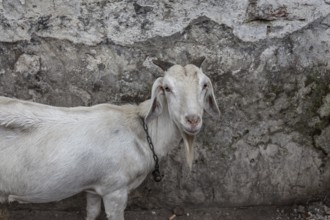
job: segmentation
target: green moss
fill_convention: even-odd
[[[319,112],[321,117],[325,117],[330,116],[330,93],[324,98],[323,99],[323,105],[320,107]]]
[[[330,93],[330,87],[329,89],[330,81],[330,77],[329,77],[321,72],[314,71],[307,75],[307,78],[305,82],[305,86],[311,86],[311,92],[307,94],[303,98],[303,99],[299,101],[303,107],[302,112],[299,116],[299,122],[295,126],[296,129],[301,132],[308,135],[313,135],[315,132],[315,130],[321,130],[329,125],[329,120],[325,117],[321,117],[321,121],[312,127],[311,128],[308,124],[313,117],[320,117],[320,110],[324,104],[326,98]]]
[[[281,94],[285,93],[291,105],[286,109],[281,110],[279,117],[284,119],[286,125],[292,129],[299,132],[307,137],[315,135],[316,131],[320,131],[330,124],[329,117],[327,113],[330,109],[330,97],[328,97],[330,93],[330,72],[320,68],[315,67],[298,74],[294,72],[282,73],[269,73],[267,76],[269,82],[268,86],[268,90],[265,97],[270,103],[274,103]],[[314,124],[310,123],[312,120],[319,117],[320,121]],[[299,81],[305,76],[304,85]],[[288,84],[291,84],[290,89],[285,89]],[[328,102],[328,106],[324,104]],[[298,107],[300,111],[297,111]]]
[[[313,73],[307,76],[306,85],[307,86],[311,84],[312,84],[312,90],[310,94],[309,95],[309,101],[314,105],[311,105],[310,111],[314,114],[318,114],[319,109],[323,104],[325,98],[330,92],[330,87],[329,89],[330,82],[330,78],[328,77],[322,77],[321,73],[314,72]]]

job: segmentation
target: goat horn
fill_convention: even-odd
[[[200,57],[196,59],[195,59],[190,63],[193,64],[198,67],[200,68],[205,59],[205,56],[201,56],[203,57]]]
[[[152,60],[153,63],[159,67],[164,71],[166,71],[175,64],[168,62],[159,60],[159,59],[155,60]]]

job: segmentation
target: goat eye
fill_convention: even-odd
[[[171,92],[171,90],[168,86],[164,86],[166,87],[164,88],[166,92]]]
[[[207,83],[204,83],[203,85],[203,89],[206,89],[208,87]]]

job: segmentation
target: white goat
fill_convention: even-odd
[[[90,107],[75,107],[71,108],[55,107],[8,98],[0,97],[0,202],[10,201],[41,203],[61,200],[83,191],[87,191],[87,220],[94,220],[100,214],[102,198],[108,220],[124,220],[124,210],[126,206],[128,192],[137,187],[152,169],[154,165],[153,155],[146,139],[146,134],[141,124],[144,119],[149,127],[149,133],[155,147],[156,154],[160,157],[164,156],[183,139],[186,147],[188,164],[191,168],[193,157],[193,147],[195,136],[200,130],[202,123],[203,108],[213,116],[219,116],[219,110],[215,100],[211,80],[201,71],[200,66],[205,58],[201,58],[185,66],[175,65],[161,61],[153,61],[165,71],[165,76],[157,79],[153,84],[151,99],[143,102],[138,105],[127,105],[119,106],[107,104],[102,104]]]

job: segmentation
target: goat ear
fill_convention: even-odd
[[[213,117],[219,117],[220,115],[220,111],[217,104],[214,93],[213,87],[211,81],[209,81],[209,85],[206,92],[204,99],[204,110]]]
[[[205,59],[205,56],[201,56],[203,57],[200,57],[196,59],[195,59],[190,63],[193,64],[199,68],[200,68]]]
[[[162,84],[163,78],[164,77],[159,77],[154,83],[152,89],[150,104],[150,106],[147,115],[145,116],[145,120],[147,123],[151,121],[153,119],[159,116],[162,112],[163,108],[162,99],[160,96],[163,92]]]
[[[175,64],[168,62],[159,60],[159,59],[155,60],[152,60],[153,63],[159,67],[164,71],[166,71]]]

